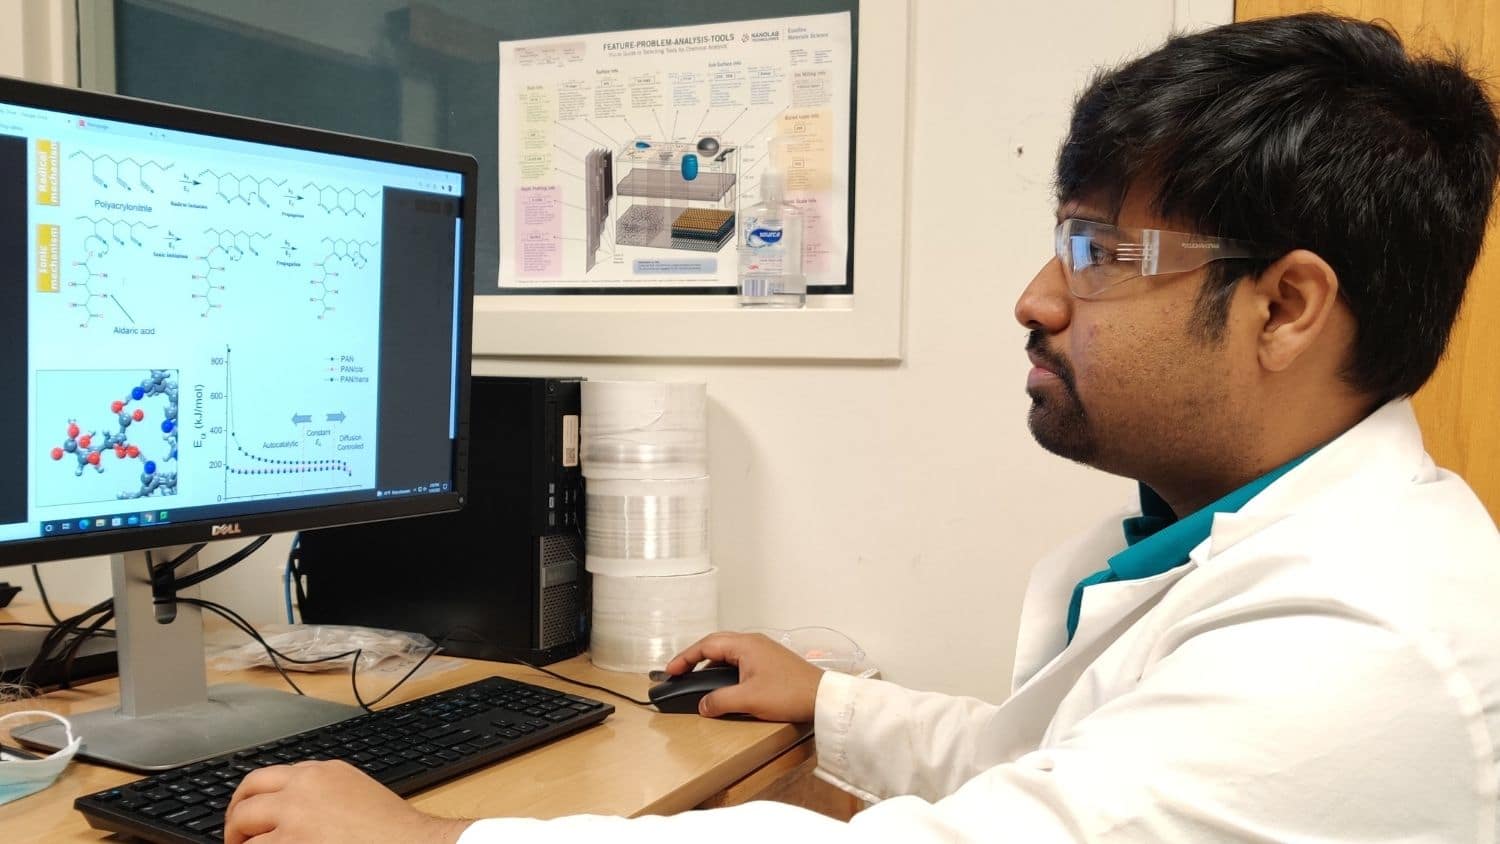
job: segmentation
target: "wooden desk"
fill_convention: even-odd
[[[629,816],[673,813],[698,807],[727,806],[761,798],[794,802],[847,819],[857,806],[854,799],[809,776],[814,764],[810,726],[706,719],[693,715],[664,715],[591,690],[574,687],[528,668],[439,656],[431,661],[452,669],[411,679],[381,705],[391,705],[495,674],[608,701],[617,709],[604,723],[410,797],[412,804],[429,813],[454,817],[521,816],[547,818],[582,812]],[[136,779],[138,775],[76,760],[55,784],[43,792],[0,807],[0,829],[6,842],[97,841],[105,837],[71,807],[76,797]],[[21,709],[43,709],[65,715],[117,705],[118,681],[108,680],[30,700],[0,705],[0,714]],[[645,677],[598,670],[583,655],[548,667],[560,673],[644,699],[650,683]],[[309,694],[352,703],[347,673],[294,676]],[[210,671],[210,682],[244,682],[286,688],[279,675],[269,669],[228,673]],[[360,682],[366,699],[382,691],[393,680],[383,676]],[[37,613],[27,606],[15,612],[0,611],[0,621],[35,620]]]

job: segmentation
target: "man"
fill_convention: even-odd
[[[675,658],[667,670],[680,674],[706,658],[738,664],[742,682],[704,698],[701,713],[814,722],[822,776],[875,804],[846,825],[791,807],[765,803],[667,818],[443,821],[422,816],[347,766],[332,763],[263,770],[245,779],[229,812],[228,840],[299,840],[340,831],[352,840],[654,840],[672,836],[754,841],[823,839],[1066,841],[1496,841],[1500,795],[1500,535],[1466,484],[1428,459],[1408,401],[1439,360],[1482,239],[1500,159],[1500,127],[1479,84],[1453,64],[1409,57],[1388,31],[1323,15],[1236,24],[1181,38],[1096,79],[1080,98],[1059,157],[1056,253],[1026,288],[1015,315],[1029,332],[1031,431],[1052,452],[1141,482],[1141,513],[1079,538],[1037,567],[1025,600],[1012,697],[998,706],[819,671],[763,637],[716,633]]]

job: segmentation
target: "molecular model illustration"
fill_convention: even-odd
[[[130,426],[147,421],[147,415],[142,408],[128,409],[130,402],[163,395],[166,399],[165,414],[158,426],[168,454],[161,462],[177,460],[178,385],[167,371],[153,369],[149,377],[130,389],[127,398],[113,400],[109,406],[118,426],[118,432],[83,432],[75,418],[68,421],[65,439],[61,446],[53,447],[50,453],[53,460],[59,461],[71,453],[77,461],[76,476],[81,476],[89,466],[102,474],[106,467],[105,452],[112,451],[117,460],[135,460],[141,463],[140,490],[118,492],[119,499],[141,498],[156,494],[171,495],[176,494],[177,472],[162,470],[157,461],[148,457],[143,442],[130,440]]]

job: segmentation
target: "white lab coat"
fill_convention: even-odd
[[[1072,587],[1124,545],[1118,517],[1039,564],[1025,598],[1011,698],[1000,704],[907,690],[890,683],[828,673],[818,691],[815,727],[821,777],[875,804],[846,825],[806,811],[770,803],[636,820],[584,816],[547,821],[495,819],[473,825],[461,842],[564,841],[654,842],[675,839],[756,842],[821,840],[1067,842],[1495,842],[1497,837],[1497,738],[1500,734],[1500,534],[1464,480],[1430,461],[1408,402],[1389,403],[1277,481],[1234,514],[1220,514],[1188,563],[1153,578],[1088,587],[1075,639],[1067,644],[1064,620]]]

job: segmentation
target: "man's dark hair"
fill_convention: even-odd
[[[1359,328],[1344,379],[1382,400],[1413,393],[1428,379],[1441,357],[1482,242],[1500,160],[1500,127],[1482,86],[1456,58],[1409,57],[1396,34],[1381,26],[1321,13],[1236,23],[1170,39],[1162,48],[1095,77],[1078,99],[1056,169],[1059,201],[1102,197],[1116,211],[1130,188],[1156,190],[1153,212],[1204,233],[1256,241],[1276,257],[1298,247],[1313,250],[1332,266]],[[1269,260],[1215,262],[1200,295],[1195,322],[1207,340],[1221,338],[1232,292],[1240,280],[1269,266]]]

